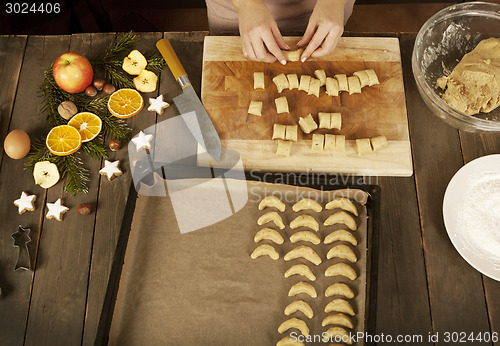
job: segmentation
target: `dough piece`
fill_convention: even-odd
[[[319,231],[319,225],[317,221],[310,215],[308,215],[304,214],[304,215],[297,216],[290,224],[290,228],[292,229],[296,229],[300,227],[307,227],[317,232]]]
[[[276,196],[272,195],[269,195],[262,199],[259,203],[258,210],[262,210],[268,207],[273,207],[277,208],[280,212],[284,212],[286,208],[286,206],[281,200],[281,199]]]
[[[301,311],[304,315],[310,319],[313,318],[314,314],[312,309],[309,304],[302,300],[297,300],[292,302],[285,308],[284,313],[288,316],[298,311]]]
[[[308,266],[304,264],[296,264],[292,266],[284,273],[285,278],[287,278],[294,275],[300,275],[305,277],[312,281],[316,281],[316,277]]]
[[[347,79],[348,81],[349,95],[355,94],[357,93],[361,93],[361,86],[359,78],[356,76],[349,76]]]
[[[267,227],[262,229],[258,232],[257,233],[254,238],[254,242],[258,243],[259,242],[263,240],[269,240],[274,242],[275,243],[280,245],[283,244],[284,240],[280,233],[273,229]]]
[[[324,143],[324,151],[329,151],[331,152],[335,150],[335,140],[336,136],[331,134],[325,134]]]
[[[323,338],[323,342],[328,342],[334,340],[341,340],[345,343],[349,345],[353,343],[352,339],[350,335],[344,328],[340,327],[332,327],[322,334]]]
[[[285,96],[277,98],[276,97],[275,101],[277,112],[278,114],[283,113],[289,113],[289,109],[287,100]]]
[[[335,151],[340,152],[345,152],[345,136],[343,135],[336,135],[335,140]]]
[[[339,229],[339,230],[334,231],[325,237],[324,242],[324,244],[330,244],[337,241],[342,241],[347,242],[353,245],[353,246],[357,246],[358,243],[356,237],[348,231],[343,229]]]
[[[18,206],[18,214],[22,214],[26,212],[27,211],[34,211],[35,209],[34,203],[36,199],[36,195],[28,195],[26,192],[22,191],[20,198],[15,200],[13,203],[17,208]]]
[[[302,199],[293,205],[292,208],[293,211],[298,212],[304,210],[312,210],[316,212],[321,212],[323,208],[322,207],[317,201],[309,198],[302,198]]]
[[[297,295],[301,293],[308,294],[311,298],[315,298],[317,297],[317,293],[314,287],[310,283],[302,281],[295,284],[290,288],[288,295],[290,297]]]
[[[325,297],[329,297],[337,295],[341,295],[349,299],[355,298],[354,297],[354,293],[350,287],[347,284],[338,282],[331,285],[325,290]]]
[[[371,86],[374,85],[379,84],[379,80],[377,76],[375,71],[372,69],[367,69],[365,71],[369,78],[369,84],[367,85]]]
[[[305,117],[299,117],[299,119],[298,123],[303,132],[307,134],[317,129],[318,127],[317,123],[314,120],[311,114],[310,113]]]
[[[297,142],[298,132],[298,126],[296,125],[286,125],[285,135],[285,139],[288,140],[292,141]]]
[[[388,143],[387,138],[384,136],[378,136],[370,139],[372,148],[373,148],[373,151],[376,151],[384,148],[387,147]]]
[[[286,89],[289,89],[289,85],[288,80],[284,74],[282,73],[272,79],[275,84],[277,88],[279,93]]]
[[[278,332],[282,334],[283,333],[292,328],[294,328],[298,329],[301,333],[301,334],[306,336],[309,335],[309,328],[308,328],[306,323],[302,320],[297,318],[291,318],[286,321],[283,322],[278,328]]]
[[[336,299],[334,299],[330,302],[327,305],[324,310],[326,313],[335,312],[333,311],[338,312],[354,316],[355,314],[354,310],[351,305],[347,300],[340,298]]]
[[[279,259],[279,254],[273,246],[268,244],[262,244],[255,248],[250,257],[253,259],[266,255],[270,257],[271,259],[275,260]]]
[[[338,90],[341,91],[349,91],[348,83],[346,74],[336,74],[334,77],[337,79],[338,83]]]
[[[297,74],[287,74],[286,76],[288,80],[290,90],[294,89],[298,89],[299,87],[299,82]]]
[[[342,224],[346,225],[349,229],[353,231],[357,229],[357,225],[356,222],[352,216],[348,213],[344,211],[339,211],[331,215],[324,221],[324,225],[326,226],[338,224]]]
[[[273,127],[273,134],[272,139],[285,139],[286,125],[280,124],[274,124]]]
[[[456,65],[451,74],[447,77],[442,78],[439,84],[447,88],[442,97],[445,102],[455,109],[469,115],[474,115],[482,112],[489,113],[500,105],[500,38],[491,37],[480,42],[471,52],[464,55],[460,62]]]
[[[318,115],[319,124],[319,128],[330,129],[331,129],[331,113],[329,113],[319,112]]]
[[[254,89],[265,89],[264,76],[264,72],[254,72]]]
[[[318,151],[322,152],[324,148],[324,135],[322,134],[313,134],[312,139],[312,151]]]
[[[366,138],[362,139],[356,139],[357,152],[359,156],[373,152],[372,151],[372,149],[370,139]]]
[[[289,157],[291,152],[291,148],[292,142],[290,141],[286,141],[278,140],[276,155],[278,156],[282,156]]]
[[[330,129],[336,129],[340,130],[341,128],[341,113],[331,113],[330,116]]]
[[[300,79],[299,90],[305,91],[307,94],[309,91],[310,84],[311,78],[311,76],[307,75],[301,75]]]
[[[326,93],[330,96],[339,96],[339,84],[336,78],[328,77],[327,76],[325,86],[326,84]]]
[[[365,69],[361,71],[358,71],[353,73],[353,75],[358,77],[359,79],[361,88],[362,88],[369,85],[369,77]]]
[[[329,277],[338,276],[343,276],[351,280],[355,280],[357,278],[357,274],[353,268],[349,265],[345,263],[337,263],[328,267],[325,272],[325,276]],[[329,311],[324,311],[327,312],[331,312]]]
[[[293,260],[299,258],[303,258],[307,260],[316,265],[320,265],[322,261],[318,254],[310,247],[305,245],[301,245],[293,249],[287,253],[284,257],[285,261],[288,261]]]
[[[336,325],[353,329],[354,327],[353,323],[349,317],[342,313],[335,313],[337,314],[329,315],[322,320],[322,326],[332,325]]]
[[[356,216],[358,216],[358,212],[356,207],[353,202],[349,199],[344,197],[338,197],[333,200],[327,203],[324,209],[331,210],[338,208],[349,212],[355,215]]]
[[[248,113],[253,115],[262,116],[262,102],[260,101],[251,101],[249,106]]]
[[[298,341],[296,337],[292,339],[293,338],[289,335],[287,335],[276,343],[276,346],[304,346],[306,345],[302,342]],[[297,341],[292,341],[295,340]]]
[[[292,243],[296,243],[300,241],[309,242],[315,245],[317,245],[321,243],[321,241],[318,236],[310,231],[302,231],[295,233],[290,236],[290,240]]]
[[[266,213],[259,217],[258,222],[257,220],[258,225],[263,225],[267,223],[272,222],[281,229],[282,229],[286,228],[281,217],[278,213],[274,211],[271,211]]]
[[[319,93],[321,85],[321,84],[320,80],[315,78],[311,78],[308,93],[308,95],[313,95],[319,98]]]
[[[340,258],[345,259],[353,263],[357,262],[357,257],[353,250],[348,246],[343,244],[340,244],[333,247],[328,251],[327,255],[327,259],[336,258]]]
[[[291,62],[300,61],[300,57],[304,49],[302,48],[292,51],[286,51],[284,50],[282,51],[285,56],[287,60]]]
[[[320,86],[322,86],[326,84],[326,74],[324,70],[322,69],[320,70],[318,70],[314,71],[314,74],[320,82]]]

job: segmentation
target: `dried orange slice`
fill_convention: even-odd
[[[62,125],[52,128],[48,134],[46,140],[46,145],[51,152],[56,155],[61,156],[69,155],[75,152],[80,148],[82,141],[81,136],[78,130],[74,127],[67,125]]]
[[[79,132],[82,138],[82,142],[87,142],[93,140],[100,132],[102,128],[102,121],[99,116],[93,113],[87,112],[81,112],[72,117],[68,123],[69,126],[76,128]]]
[[[119,118],[129,118],[137,114],[142,110],[144,103],[143,98],[137,90],[128,88],[123,88],[115,92],[109,97],[108,104],[108,108],[111,113],[115,116]]]

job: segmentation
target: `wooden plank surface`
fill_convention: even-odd
[[[0,258],[1,284],[5,294],[0,303],[0,330],[1,340],[7,345],[23,345],[31,296],[32,280],[38,272],[19,270],[14,273],[13,269],[17,256],[17,248],[13,248],[13,240],[10,235],[15,232],[19,225],[32,229],[30,235],[32,241],[27,245],[30,251],[33,269],[38,264],[37,253],[42,221],[44,217],[45,190],[35,185],[33,177],[24,167],[25,160],[13,160],[4,155],[0,175],[0,217],[2,221],[2,231],[0,241]],[[40,112],[40,100],[37,96],[39,87],[44,78],[43,72],[57,56],[57,50],[67,50],[69,46],[69,36],[45,37],[30,36],[24,49],[25,38],[20,38],[16,49],[15,38],[9,39],[5,48],[11,47],[7,54],[1,55],[7,69],[1,71],[9,83],[6,88],[2,88],[2,95],[16,89],[16,94],[11,118],[9,123],[9,109],[13,105],[5,104],[5,112],[2,116],[2,127],[4,136],[8,125],[9,130],[18,128],[27,132],[32,140],[46,134],[47,128],[44,117]],[[22,190],[36,195],[35,210],[19,215],[12,201],[19,198]],[[19,80],[13,76],[9,76],[10,71],[18,74]],[[1,38],[2,45],[6,42],[5,38]],[[19,68],[22,60],[22,68],[19,75]],[[8,95],[4,100],[8,101]]]
[[[412,172],[411,156],[398,40],[394,38],[342,38],[339,46],[332,55],[304,62],[289,62],[284,66],[278,63],[269,64],[244,60],[239,37],[222,37],[210,36],[205,39],[203,61],[202,100],[220,136],[223,148],[237,150],[240,154],[246,169],[257,169],[277,171],[312,172],[327,172],[409,176]],[[324,152],[320,153],[310,151],[312,134],[298,133],[298,143],[293,143],[290,157],[276,157],[276,142],[271,140],[273,123],[296,125],[299,118],[311,113],[316,120],[318,112],[342,112],[342,130],[317,129],[314,133],[345,134],[347,141],[345,153]],[[319,98],[297,90],[288,90],[278,93],[271,78],[281,73],[314,76],[314,70],[324,69],[328,77],[340,73],[351,75],[357,71],[370,68],[376,71],[382,84],[363,88],[361,94],[351,95],[344,93],[336,97],[328,96],[322,88]],[[389,140],[389,146],[382,151],[359,157],[355,150],[355,139],[373,137],[384,134]],[[290,110],[290,114],[277,114],[274,99],[282,96],[286,96]],[[253,90],[253,74],[256,70],[264,72],[266,90]],[[246,113],[251,100],[263,101],[263,116],[259,117]],[[288,37],[289,43],[296,42],[298,38]]]
[[[426,267],[433,326],[433,331],[442,335],[446,332],[484,333],[490,330],[486,308],[481,275],[463,260],[453,246],[447,235],[442,216],[442,203],[446,186],[454,174],[463,164],[457,130],[441,121],[426,107],[418,93],[412,74],[410,61],[415,35],[403,35],[401,39],[404,76],[406,85],[409,114],[410,132],[412,137],[418,204],[420,214]],[[442,338],[440,344],[445,344]]]

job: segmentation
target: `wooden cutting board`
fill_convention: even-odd
[[[242,54],[240,37],[206,36],[204,46],[201,99],[221,139],[223,149],[231,149],[239,152],[246,170],[257,169],[267,171],[340,173],[360,175],[409,176],[413,173],[399,43],[397,38],[359,37],[342,37],[333,54],[321,58],[311,59],[305,62],[289,62],[284,66],[279,63],[248,62]],[[312,133],[342,134],[346,136],[346,153],[310,151],[312,134],[306,135],[299,128],[298,142],[292,144],[290,157],[275,156],[277,144],[272,138],[273,123],[297,124],[299,117],[311,113],[316,121],[318,112],[340,112],[342,116],[342,130],[318,129]],[[364,87],[361,94],[350,95],[344,91],[339,97],[328,96],[322,86],[319,98],[296,89],[279,92],[271,79],[281,73],[295,73],[299,76],[305,74],[313,76],[316,69],[324,69],[328,77],[341,72],[351,76],[356,70],[375,69],[381,84],[370,87]],[[384,134],[389,141],[388,148],[359,157],[356,152],[355,140],[359,138],[369,138]],[[286,95],[291,114],[277,114],[274,99]],[[253,75],[254,71],[264,71],[266,90],[253,90]],[[250,100],[263,101],[262,117],[247,114]],[[299,37],[285,37],[286,42],[292,47]]]

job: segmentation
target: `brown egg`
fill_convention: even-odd
[[[10,158],[15,159],[19,159],[23,158],[27,155],[30,150],[30,143],[31,145],[30,139],[28,135],[25,131],[16,129],[10,132],[6,137],[4,143],[4,148],[5,152]]]

